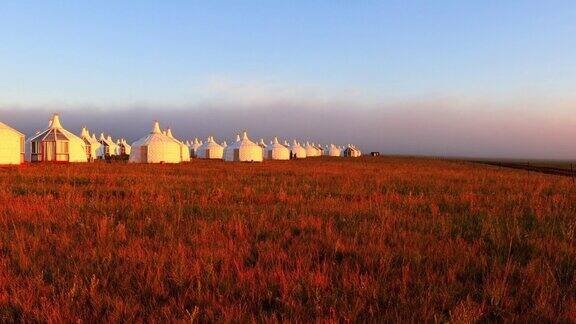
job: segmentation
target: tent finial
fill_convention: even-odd
[[[50,126],[54,128],[62,128],[61,122],[60,121],[60,117],[58,113],[54,113]]]
[[[160,134],[161,132],[160,126],[158,121],[156,120],[154,123],[152,131],[152,134]]]

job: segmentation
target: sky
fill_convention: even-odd
[[[77,133],[83,124],[95,131],[135,140],[147,133],[156,118],[183,139],[213,135],[222,140],[233,138],[235,133],[246,128],[253,137],[280,137],[340,144],[354,143],[365,151],[378,150],[385,154],[562,159],[576,159],[576,1],[474,1],[371,1],[367,0],[247,1],[238,0],[218,1],[103,1],[21,1],[2,2],[0,13],[0,120],[31,134],[45,126],[52,112],[61,112],[64,126]]]

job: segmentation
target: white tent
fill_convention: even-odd
[[[86,146],[84,140],[63,128],[58,114],[54,114],[47,129],[41,132],[30,139],[31,153],[30,161],[33,162],[87,162],[88,158],[86,152]]]
[[[268,159],[277,160],[289,160],[290,158],[290,149],[283,145],[279,143],[279,142],[276,136],[271,144],[267,147],[267,157]]]
[[[307,150],[303,147],[295,140],[294,141],[291,147],[290,148],[292,155],[296,158],[306,158],[307,156]]]
[[[328,155],[334,157],[340,157],[342,153],[340,148],[333,144],[331,144],[329,148],[329,152]]]
[[[184,162],[189,162],[190,160],[190,148],[186,144],[179,140],[174,137],[170,128],[169,127],[166,131],[166,135],[171,139],[175,141],[180,145],[181,153],[181,160]]]
[[[316,148],[313,144],[311,144],[308,142],[306,142],[306,146],[304,147],[306,152],[306,157],[314,157],[318,156],[318,152]]]
[[[200,146],[197,153],[199,158],[210,159],[223,159],[224,153],[224,147],[217,143],[212,136],[209,136],[204,144]]]
[[[172,139],[162,133],[158,122],[155,122],[152,131],[147,135],[138,140],[132,144],[129,160],[130,163],[181,163],[181,148],[179,144]]]
[[[130,155],[131,151],[131,146],[127,143],[125,139],[119,139],[116,144],[117,146],[116,156],[117,155],[121,156],[124,155]]]
[[[329,145],[325,145],[325,147],[323,147],[322,155],[326,156],[330,156],[330,147]]]
[[[111,136],[110,135],[106,136],[102,132],[98,140],[101,145],[98,149],[97,152],[97,157],[100,159],[104,159],[108,157],[117,155],[118,147],[118,145],[113,141]]]
[[[202,142],[197,139],[199,138],[195,138],[192,144],[189,146],[190,150],[190,156],[195,158],[199,156],[198,155],[197,152],[200,147],[202,144]]]
[[[343,152],[343,156],[348,157],[360,157],[361,155],[361,154],[360,150],[357,149],[353,146],[355,145],[348,144],[348,146]]]
[[[227,161],[255,162],[262,162],[263,158],[263,154],[262,149],[259,145],[253,142],[249,139],[246,131],[244,131],[242,137],[237,136],[237,141],[226,148],[224,152],[224,160]]]
[[[84,141],[86,148],[86,152],[88,161],[93,161],[98,158],[97,157],[98,150],[101,146],[100,142],[97,140],[94,134],[91,136],[87,128],[84,126],[81,131],[81,135],[80,136],[83,141]]]
[[[323,149],[321,145],[317,144],[316,145],[313,141],[312,146],[316,149],[317,153],[316,151],[316,156],[322,156],[323,154]]]
[[[0,123],[0,165],[15,165],[20,164],[24,162],[25,152],[25,135],[1,122]]]
[[[223,141],[221,145],[224,149],[228,146],[227,142],[225,141]]]

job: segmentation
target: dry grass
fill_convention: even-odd
[[[0,321],[173,321],[275,321],[279,320],[422,321],[567,321],[576,318],[576,187],[566,178],[466,163],[419,159],[383,158],[325,159],[247,164],[200,161],[179,165],[128,165],[124,164],[42,165],[0,169]]]

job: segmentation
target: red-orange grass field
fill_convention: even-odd
[[[425,159],[383,157],[379,158],[337,159],[324,158],[256,164],[230,163],[197,160],[182,165],[135,165],[121,164],[34,165],[0,169],[0,321],[54,322],[149,321],[163,322],[218,321],[388,321],[417,322],[528,321],[570,321],[576,319],[576,187],[570,178],[461,162]]]

